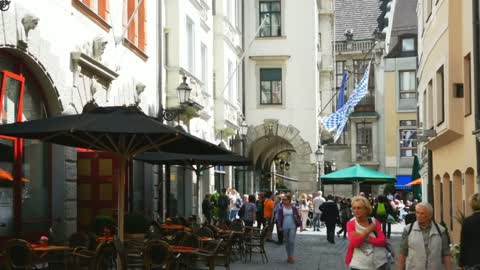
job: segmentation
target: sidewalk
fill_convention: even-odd
[[[328,243],[326,239],[326,227],[319,232],[308,231],[297,234],[295,250],[296,256],[296,261],[293,265],[286,262],[286,255],[285,246],[267,242],[266,245],[266,250],[269,262],[263,265],[259,254],[252,255],[252,261],[247,263],[236,261],[231,266],[232,270],[252,270],[256,269],[267,270],[297,269],[306,270],[315,270],[319,269],[331,270],[335,269],[344,270],[348,269],[344,262],[346,250],[348,245],[348,240],[341,237],[336,237],[335,244]],[[398,249],[401,235],[404,225],[396,224],[392,226],[391,238],[389,241],[395,249]],[[394,264],[392,264],[392,269],[395,269]],[[277,239],[275,233],[273,239]]]

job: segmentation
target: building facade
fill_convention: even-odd
[[[416,7],[416,0],[408,0],[406,1],[393,1],[390,13],[391,23],[388,27],[386,43],[385,69],[384,78],[384,104],[389,104],[389,106],[385,106],[384,117],[385,115],[385,173],[396,176],[397,180],[396,190],[412,191],[412,186],[406,186],[407,183],[411,182],[413,159],[417,152],[417,117],[416,112],[417,104],[416,85],[417,53],[416,48],[417,40]]]
[[[137,104],[146,114],[155,115],[159,107],[157,77],[159,71],[157,25],[157,1],[109,1],[105,0],[89,1],[58,1],[46,3],[26,0],[11,2],[8,11],[2,11],[3,23],[0,27],[3,38],[0,44],[0,66],[3,84],[0,97],[2,124],[70,114],[79,114],[87,103],[94,102],[101,106]],[[15,237],[35,241],[52,227],[59,240],[64,239],[77,230],[91,226],[96,216],[103,215],[115,216],[117,175],[119,170],[115,157],[105,153],[98,153],[18,138],[0,137],[2,147],[0,167],[4,176],[0,181],[0,240]],[[128,194],[138,194],[138,202],[146,215],[152,216],[156,209],[158,183],[147,176],[141,187],[129,184]],[[134,196],[128,196],[129,206],[133,205]]]
[[[332,134],[325,131],[321,131],[321,143],[324,150],[323,173],[328,173],[335,169],[341,169],[358,164],[382,171],[384,167],[383,156],[385,144],[383,115],[384,107],[384,100],[379,97],[384,97],[383,68],[384,37],[378,29],[379,25],[377,20],[381,14],[380,1],[370,0],[368,1],[335,1],[335,34],[333,38],[335,55],[334,82],[334,88],[330,91],[322,92],[322,117],[335,112],[338,99],[338,94],[344,72],[348,72],[345,93],[345,101],[363,77],[367,65],[371,63],[369,82],[369,93],[359,103],[351,114],[346,129],[338,140],[334,143]],[[342,196],[352,196],[352,186],[340,185],[323,185],[324,192]],[[367,194],[378,192],[378,187],[361,185],[361,190]]]
[[[290,1],[286,0],[270,1],[255,0],[245,2],[245,24],[244,33],[246,55],[244,79],[245,87],[245,115],[249,126],[247,134],[246,152],[255,164],[255,172],[251,184],[255,190],[263,191],[277,189],[293,192],[311,192],[316,189],[317,170],[314,154],[318,144],[318,131],[317,116],[319,104],[319,69],[317,65],[319,40],[318,17],[318,2],[312,10],[312,1]]]
[[[423,184],[424,196],[428,196],[428,189],[432,190],[433,198],[427,198],[434,203],[435,219],[439,222],[444,222],[448,230],[452,232],[452,240],[458,243],[461,225],[455,220],[460,211],[469,215],[471,210],[468,206],[467,201],[471,194],[478,191],[477,176],[476,141],[472,133],[475,129],[475,104],[472,100],[472,85],[476,85],[475,77],[473,72],[474,32],[473,23],[472,1],[424,0],[417,3],[418,28],[418,56],[419,62],[417,74],[419,81],[418,87],[419,121],[420,133],[423,144],[419,145],[419,150],[424,147],[430,151],[431,176]]]

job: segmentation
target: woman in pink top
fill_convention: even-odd
[[[377,220],[368,216],[372,213],[372,208],[368,200],[364,197],[360,196],[352,197],[352,209],[354,217],[347,224],[347,231],[349,243],[346,255],[345,263],[350,266],[351,269],[359,269],[378,270],[389,269],[387,253],[385,248],[386,242],[385,236],[381,229],[381,223]]]

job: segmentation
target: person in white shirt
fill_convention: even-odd
[[[314,231],[320,231],[320,220],[321,212],[319,209],[319,208],[325,201],[325,200],[322,196],[322,191],[317,191],[316,196],[313,200],[314,215],[313,219],[313,223]]]

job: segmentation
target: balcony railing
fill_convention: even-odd
[[[370,144],[356,144],[356,162],[364,162],[373,161],[373,146]]]
[[[351,41],[347,43],[346,41],[338,42],[334,42],[335,52],[350,51],[366,51],[370,50],[374,45],[375,47],[375,41],[373,40],[361,40],[357,41]]]
[[[354,111],[357,112],[374,112],[375,110],[375,95],[371,94],[368,94],[355,106]]]

